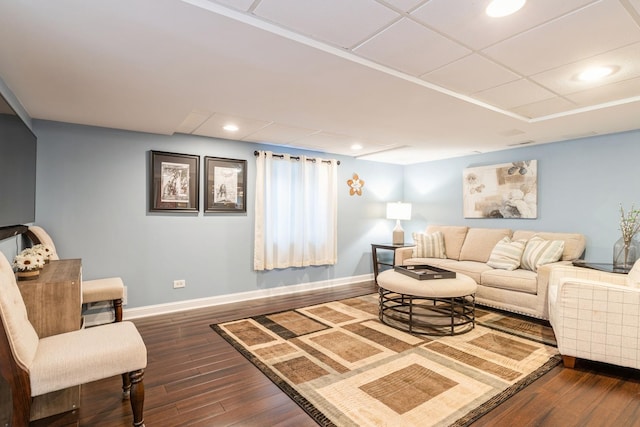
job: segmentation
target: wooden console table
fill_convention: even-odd
[[[17,282],[24,301],[29,319],[40,338],[72,331],[80,329],[82,320],[81,309],[81,259],[76,259],[52,261],[45,265],[37,279],[31,280],[22,280]],[[35,397],[32,402],[31,413],[31,420],[39,419],[78,408],[80,403],[80,385],[70,388]],[[2,410],[0,420],[3,421],[5,415]],[[8,388],[8,384],[2,383],[0,389],[4,387]],[[0,390],[0,397],[5,394]]]

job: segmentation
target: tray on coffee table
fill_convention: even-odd
[[[456,274],[455,272],[429,265],[407,265],[405,266],[395,266],[394,269],[398,272],[418,280],[425,280],[442,279],[455,278]]]

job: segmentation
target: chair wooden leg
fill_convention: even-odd
[[[29,424],[31,408],[31,396],[25,396],[22,390],[12,389],[11,391],[13,404],[12,406],[11,425],[14,427],[27,427]]]
[[[114,311],[115,315],[115,322],[121,322],[123,318],[122,303],[122,299],[114,299],[113,302]]]
[[[564,367],[573,369],[575,367],[576,357],[572,356],[568,356],[562,355],[562,358]]]
[[[122,388],[123,392],[122,395],[122,400],[127,400],[130,398],[131,386],[131,382],[130,378],[129,373],[126,373],[122,374]]]
[[[139,427],[144,426],[144,418],[143,414],[144,400],[144,394],[145,394],[143,381],[144,373],[143,369],[129,373],[131,388],[130,399],[134,422],[133,423],[134,427]]]

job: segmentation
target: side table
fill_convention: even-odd
[[[612,273],[627,274],[631,270],[630,268],[614,267],[614,265],[610,263],[601,263],[589,262],[582,260],[576,260],[571,263],[577,267],[589,268],[594,269],[600,271]]]
[[[395,264],[395,250],[400,248],[416,246],[413,244],[403,244],[383,243],[381,244],[371,244],[372,250],[372,255],[374,279],[377,284],[377,277],[380,272],[393,267]],[[379,255],[377,250],[392,251],[391,254],[383,252]]]

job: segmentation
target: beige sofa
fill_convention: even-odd
[[[584,235],[575,233],[542,232],[521,230],[478,228],[462,226],[429,226],[425,233],[429,235],[439,232],[443,235],[445,253],[443,258],[422,258],[414,256],[415,248],[401,248],[396,250],[395,265],[413,265],[426,264],[446,269],[469,276],[477,282],[476,303],[543,319],[549,319],[547,295],[550,271],[554,266],[570,264],[574,260],[580,258],[584,252],[586,241]],[[562,257],[558,261],[538,266],[536,271],[520,268],[509,270],[491,267],[487,263],[496,245],[506,237],[514,241],[527,242],[536,237],[546,240],[560,240],[564,242],[564,248],[560,247]]]

